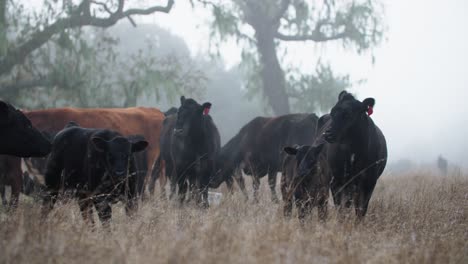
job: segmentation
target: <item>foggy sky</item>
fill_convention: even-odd
[[[375,97],[376,103],[373,118],[387,137],[390,161],[406,158],[422,161],[433,161],[440,153],[450,160],[468,166],[468,159],[463,152],[468,146],[468,141],[464,139],[468,132],[468,107],[464,104],[468,93],[468,36],[466,26],[468,22],[468,1],[460,0],[439,1],[435,0],[389,0],[384,2],[386,8],[387,40],[374,51],[376,62],[372,65],[370,55],[360,56],[344,51],[337,45],[316,45],[312,43],[287,44],[288,50],[288,62],[299,66],[306,72],[312,71],[319,54],[323,54],[339,73],[350,73],[353,80],[367,79],[367,82],[353,87],[352,92],[356,93],[358,98]],[[170,14],[144,18],[145,22],[154,22],[186,40],[194,56],[207,50],[208,31],[206,23],[207,12],[199,11],[194,15],[189,5],[178,1]],[[228,65],[235,65],[240,59],[238,47],[233,43],[222,49],[223,58]]]

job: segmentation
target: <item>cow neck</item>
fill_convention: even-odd
[[[351,151],[355,154],[359,154],[361,156],[366,153],[368,148],[370,137],[369,133],[370,129],[369,127],[372,123],[372,121],[366,114],[362,114],[350,128],[348,133],[346,137],[346,140],[351,147]]]
[[[202,117],[191,120],[188,129],[187,136],[185,139],[186,143],[190,145],[195,146],[202,144],[204,140],[204,136],[205,132],[204,127],[205,119],[204,121],[203,115]]]

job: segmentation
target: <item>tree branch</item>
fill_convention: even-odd
[[[90,0],[84,0],[78,7],[76,11],[71,13],[70,17],[59,19],[52,24],[32,34],[28,41],[9,50],[8,54],[0,58],[0,76],[9,73],[15,65],[23,63],[26,57],[35,50],[39,48],[43,45],[54,35],[65,29],[86,26],[91,26],[107,28],[113,25],[121,19],[135,15],[148,15],[157,12],[169,13],[174,3],[174,0],[168,0],[166,6],[155,6],[144,9],[129,9],[123,12],[124,0],[119,0],[119,5],[117,11],[110,14],[110,16],[106,18],[101,18],[90,15]]]
[[[281,40],[286,41],[306,41],[308,40],[316,42],[323,42],[333,40],[341,39],[346,37],[346,36],[345,32],[341,32],[330,36],[327,36],[320,32],[315,32],[315,30],[312,34],[306,35],[286,35],[279,32],[276,33],[275,37]]]

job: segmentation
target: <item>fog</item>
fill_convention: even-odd
[[[366,79],[364,83],[354,86],[351,90],[359,98],[374,97],[376,101],[373,118],[383,131],[388,141],[390,162],[402,159],[409,159],[421,162],[433,162],[440,153],[450,161],[466,167],[468,163],[463,152],[468,146],[468,141],[464,139],[468,132],[468,107],[464,104],[468,93],[468,68],[465,64],[468,60],[468,36],[464,27],[468,24],[468,2],[461,0],[438,1],[414,0],[410,1],[398,0],[384,1],[387,27],[386,40],[373,53],[376,59],[373,65],[370,54],[360,56],[344,51],[340,47],[327,44],[327,48],[310,43],[300,44],[286,44],[290,47],[287,59],[289,63],[301,66],[304,71],[312,70],[320,52],[324,55],[339,72],[350,73],[353,80]],[[177,2],[173,11],[167,16],[162,15],[143,18],[144,22],[156,23],[184,39],[194,56],[206,51],[208,35],[205,13],[197,11],[195,17],[189,4]],[[221,49],[222,57],[228,66],[234,66],[240,59],[240,50],[234,43]],[[216,102],[213,102],[213,112],[217,111]]]
[[[309,43],[293,43],[281,44],[283,49],[288,48],[286,63],[298,66],[306,73],[314,70],[318,58],[329,61],[335,70],[341,73],[349,73],[354,81],[365,79],[363,83],[356,84],[350,89],[360,100],[371,96],[377,100],[372,118],[383,131],[388,141],[389,161],[393,162],[402,159],[409,159],[419,162],[434,162],[439,153],[452,162],[467,168],[468,162],[463,152],[468,147],[468,141],[464,139],[468,132],[468,107],[464,104],[468,94],[468,37],[465,27],[468,23],[468,1],[458,0],[437,1],[433,0],[388,0],[383,2],[385,6],[386,40],[370,54],[358,55],[353,52],[345,51],[338,45],[328,43],[324,45]],[[208,19],[210,15],[208,10],[193,9],[188,1],[177,1],[169,14],[159,14],[134,18],[138,23],[155,24],[167,30],[185,41],[192,57],[207,57],[209,30]],[[220,127],[224,142],[234,135],[241,126],[253,116],[263,113],[264,107],[259,101],[247,102],[247,109],[237,109],[236,101],[247,100],[243,97],[212,100],[215,94],[223,94],[222,86],[218,92],[208,91],[207,99],[213,103],[212,114],[218,123],[229,124],[228,128]],[[227,71],[240,61],[240,48],[234,42],[220,46],[222,58]],[[234,116],[229,120],[220,120],[227,112]],[[163,109],[169,106],[169,102],[163,102],[158,105]],[[155,104],[144,100],[139,100],[144,105]],[[371,55],[376,58],[373,64]],[[226,113],[218,115],[220,111]]]

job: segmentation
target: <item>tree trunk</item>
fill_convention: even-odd
[[[288,98],[286,91],[286,85],[284,73],[280,66],[276,51],[276,48],[274,40],[276,29],[271,24],[267,24],[264,26],[255,26],[255,35],[257,42],[257,47],[260,57],[261,67],[261,76],[264,93],[268,100],[268,102],[276,115],[282,115],[290,113],[290,108]]]

